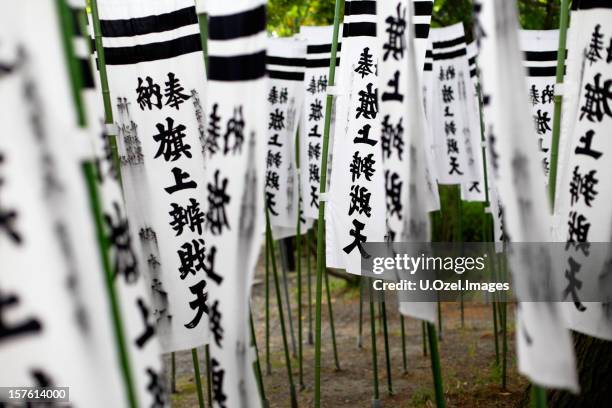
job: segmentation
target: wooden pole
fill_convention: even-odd
[[[314,404],[315,408],[320,408],[321,360],[321,325],[322,285],[323,275],[325,271],[325,201],[320,200],[319,207],[317,229],[317,267],[315,301],[315,333]],[[325,192],[327,184],[327,163],[329,148],[329,139],[333,101],[333,95],[327,95],[326,102],[326,108],[323,139],[322,157],[319,192],[320,190],[320,198]],[[338,46],[339,24],[341,11],[342,0],[335,0],[334,20],[328,80],[328,86],[333,87],[335,83],[335,77],[336,59]]]

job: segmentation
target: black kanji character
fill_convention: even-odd
[[[4,231],[12,241],[16,244],[22,244],[22,236],[17,230],[15,226],[18,216],[18,214],[16,210],[9,208],[3,208],[1,199],[0,202],[0,231]],[[4,164],[4,156],[0,152],[0,165]],[[4,178],[0,178],[0,189],[4,186]]]
[[[453,114],[450,110],[450,106],[445,106],[444,113],[444,117],[454,117],[454,112]]]
[[[457,140],[452,138],[448,138],[447,141],[447,154],[456,153],[458,154],[459,152],[457,141]]]
[[[231,197],[227,194],[228,180],[227,178],[223,178],[220,185],[219,179],[220,171],[217,169],[214,174],[214,184],[208,183],[207,188],[209,194],[208,197],[208,201],[209,207],[206,216],[210,230],[213,235],[218,235],[222,233],[224,228],[231,229],[228,220],[225,207],[229,204]]]
[[[594,76],[593,83],[587,83],[584,88],[585,90],[585,104],[580,108],[581,112],[580,119],[581,121],[585,115],[589,121],[594,122],[594,118],[599,122],[603,121],[604,113],[609,116],[612,116],[612,111],[610,108],[609,101],[612,97],[612,92],[610,89],[612,86],[612,79],[605,80],[603,87],[600,86],[601,73],[599,73]]]
[[[154,83],[151,77],[147,76],[146,79],[147,85],[143,85],[143,81],[142,78],[138,77],[138,84],[136,90],[137,94],[137,102],[142,110],[144,110],[146,106],[151,111],[153,106],[157,107],[158,109],[162,109],[162,97],[159,85]],[[155,98],[156,100],[154,103],[151,98]]]
[[[354,143],[364,143],[373,146],[375,145],[379,142],[377,141],[369,138],[369,133],[372,125],[366,124],[358,131],[358,134],[362,136],[360,137],[355,137],[353,140]]]
[[[266,167],[269,168],[275,167],[279,169],[282,163],[282,157],[281,152],[273,152],[269,150],[267,153],[266,163]]]
[[[354,228],[349,231],[349,235],[355,239],[350,244],[343,248],[343,251],[349,255],[356,247],[358,249],[362,257],[367,259],[371,257],[370,256],[361,245],[367,241],[367,236],[361,234],[366,225],[354,218],[352,222]]]
[[[209,279],[213,280],[218,286],[223,282],[223,277],[216,272],[215,262],[217,250],[216,246],[211,246],[210,250],[209,250],[204,263],[203,264],[203,269]]]
[[[212,156],[217,153],[219,149],[219,145],[218,140],[220,136],[220,118],[217,113],[218,109],[218,104],[214,102],[211,112],[209,116],[209,123],[206,136],[205,143],[205,148],[210,154]]]
[[[403,183],[397,173],[386,170],[385,173],[385,179],[386,203],[387,213],[389,217],[396,215],[399,220],[403,219],[402,218],[402,214],[403,206],[401,200],[401,195],[402,191]]]
[[[123,218],[121,212],[121,208],[118,202],[113,202],[114,213],[114,218],[111,214],[105,213],[103,217],[109,232],[108,241],[110,245],[115,251],[114,274],[114,278],[120,275],[124,277],[126,284],[134,283],[138,278],[137,258],[132,244],[128,221],[127,217]]]
[[[385,32],[388,33],[388,39],[383,45],[383,50],[385,50],[383,57],[383,61],[386,61],[390,53],[391,53],[394,59],[398,61],[404,56],[404,51],[406,48],[404,33],[407,25],[406,22],[406,8],[401,9],[401,3],[398,3],[396,9],[397,17],[389,16],[384,20],[387,25]]]
[[[193,301],[189,302],[189,305],[192,310],[196,310],[196,313],[193,319],[188,323],[184,325],[186,328],[191,329],[195,328],[199,323],[204,313],[208,315],[209,312],[207,303],[208,293],[206,290],[206,280],[202,280],[197,283],[189,288],[190,292],[197,297]]]
[[[5,295],[1,290],[0,292],[0,343],[13,339],[18,336],[35,334],[40,332],[42,329],[41,323],[35,318],[25,318],[18,322],[13,319],[7,319],[7,309],[18,306],[19,302],[19,296],[12,294]]]
[[[265,184],[266,188],[271,188],[276,190],[280,190],[279,179],[279,175],[276,171],[270,170],[269,169],[266,173],[266,180]]]
[[[148,367],[146,370],[147,374],[149,377],[149,381],[147,385],[147,391],[151,394],[153,401],[149,408],[163,408],[167,406],[168,402],[167,393],[164,381],[160,374],[156,373],[152,368]]]
[[[317,98],[310,105],[309,121],[318,121],[322,119],[323,117],[322,108],[323,110],[322,101]]]
[[[386,115],[382,123],[381,136],[381,143],[383,154],[383,158],[388,158],[392,155],[392,150],[395,149],[399,160],[402,160],[402,158],[404,147],[404,142],[403,137],[404,129],[402,124],[403,120],[402,116],[396,125],[389,123],[390,115]]]
[[[530,103],[531,101],[532,105],[537,105],[539,102],[540,104],[540,97],[539,92],[536,86],[534,85],[532,85],[530,89],[529,93]]]
[[[541,99],[543,104],[548,103],[552,103],[554,100],[554,85],[546,85],[545,89],[542,90],[541,95]]]
[[[193,189],[197,188],[197,184],[194,180],[184,181],[190,178],[190,174],[177,167],[175,167],[171,170],[174,177],[175,184],[173,186],[167,187],[164,189],[168,194],[172,194],[178,191],[186,189]]]
[[[169,81],[165,82],[166,87],[164,90],[164,95],[167,99],[165,105],[168,105],[179,110],[179,106],[186,100],[190,98],[190,96],[182,93],[184,91],[184,87],[180,84],[178,78],[176,78],[174,73],[170,72],[168,74],[168,80]]]
[[[454,174],[463,175],[464,173],[459,170],[459,165],[457,162],[457,157],[453,156],[451,156],[449,165],[451,166],[451,169],[450,169],[448,174],[450,175]]]
[[[442,94],[442,98],[444,103],[449,103],[453,101],[454,99],[454,92],[452,87],[447,85],[443,85],[441,92]]]
[[[355,117],[357,120],[362,114],[364,118],[369,119],[375,119],[377,115],[378,111],[378,91],[377,87],[373,92],[372,89],[373,83],[368,83],[366,86],[366,90],[361,90],[358,92],[360,105],[356,109],[357,113]]]
[[[478,181],[473,181],[468,191],[470,192],[475,191],[479,193],[481,193],[480,186],[480,182]]]
[[[193,240],[190,242],[185,242],[177,252],[181,264],[179,268],[180,277],[183,281],[187,275],[191,273],[191,274],[195,275],[198,270],[204,270],[205,252],[205,244],[204,239],[198,238]]]
[[[171,117],[166,117],[167,129],[163,124],[159,123],[156,124],[159,134],[153,136],[154,140],[159,143],[158,149],[154,157],[157,158],[163,155],[165,161],[177,161],[183,154],[190,159],[192,155],[190,151],[191,147],[189,144],[184,144],[183,139],[187,136],[183,133],[186,128],[184,125],[180,124],[174,128],[174,121]]]
[[[603,35],[604,34],[600,33],[601,25],[597,24],[595,27],[591,37],[591,40],[589,44],[588,49],[585,53],[585,58],[589,61],[591,65],[601,59],[603,58],[600,53],[603,49]]]
[[[234,108],[234,109],[232,118],[228,120],[226,127],[226,131],[224,135],[224,155],[227,155],[230,151],[233,153],[240,153],[244,140],[244,128],[245,124],[242,111],[242,106]],[[230,140],[233,135],[233,143],[230,143]]]
[[[205,219],[205,215],[200,208],[200,204],[193,198],[189,198],[190,203],[185,208],[175,203],[171,203],[172,209],[169,214],[172,218],[170,225],[176,233],[176,236],[180,236],[186,226],[193,232],[197,232],[198,236],[202,234],[202,229]]]
[[[144,323],[144,329],[143,333],[136,338],[135,343],[139,349],[142,349],[146,344],[155,334],[155,326],[149,322],[149,311],[143,299],[139,297],[137,300],[137,305],[139,309],[142,319]]]
[[[279,134],[274,134],[270,139],[268,142],[268,145],[271,146],[281,147],[283,146],[282,143],[279,142]]]
[[[591,147],[592,143],[594,134],[595,134],[593,130],[588,130],[585,135],[580,137],[579,141],[582,145],[575,148],[575,154],[587,155],[597,160],[601,157],[602,153],[603,152],[595,150]]]
[[[222,316],[219,310],[219,301],[215,300],[210,309],[211,312],[209,321],[210,331],[213,335],[214,340],[218,347],[222,347],[221,343],[223,339],[224,331],[223,327],[221,323]]]
[[[599,193],[595,190],[595,185],[598,184],[599,180],[595,178],[596,173],[595,169],[583,175],[579,171],[579,166],[575,166],[573,173],[573,177],[570,183],[570,187],[571,205],[573,205],[579,201],[580,196],[582,196],[585,204],[590,207],[592,202]]]
[[[314,95],[316,92],[317,94],[317,84],[314,76],[312,76],[306,91]]]
[[[351,187],[349,208],[348,213],[349,216],[353,214],[356,210],[359,214],[363,214],[370,218],[371,214],[371,209],[370,202],[371,194],[367,188],[362,186],[356,185],[352,185]]]
[[[444,129],[446,136],[453,135],[457,134],[456,133],[456,125],[454,121],[447,122],[445,121],[444,125]]]
[[[319,160],[321,153],[321,147],[320,143],[314,143],[310,142],[308,145],[308,156],[310,160]]]
[[[285,128],[285,119],[284,112],[280,111],[277,107],[274,112],[270,112],[269,114],[270,118],[268,126],[268,129],[281,130]]]
[[[570,219],[568,222],[568,242],[587,242],[588,234],[591,224],[587,220],[585,216],[581,214],[579,214],[575,211],[571,211],[569,214]]]
[[[575,306],[578,311],[584,312],[587,308],[583,305],[578,297],[577,291],[582,288],[582,281],[577,278],[576,275],[580,270],[582,265],[575,261],[573,257],[568,258],[569,271],[567,268],[565,271],[565,276],[568,281],[568,285],[563,292],[563,298],[566,299],[570,294]]]
[[[274,105],[275,104],[278,102],[278,91],[275,85],[271,87],[268,97],[268,102],[269,102]]]
[[[328,82],[327,77],[326,75],[320,75],[317,81],[317,92],[325,92],[327,89]]]
[[[543,114],[539,108],[536,115],[533,115],[535,127],[538,134],[545,134],[546,132],[551,130],[551,129],[548,123],[549,123],[551,119],[552,118],[548,117],[548,112],[544,112]]]
[[[284,87],[286,88],[281,88],[281,91],[279,95],[279,103],[282,104],[286,104],[288,101],[288,88]]]
[[[404,95],[400,94],[398,90],[399,88],[399,78],[400,72],[398,69],[394,74],[392,79],[387,82],[387,85],[392,88],[392,92],[383,92],[381,97],[382,101],[396,100],[402,102],[404,98]]]
[[[311,186],[310,197],[311,198],[310,205],[311,207],[315,206],[313,207],[319,208],[319,197],[318,192],[319,194],[318,187],[319,186]]]
[[[276,195],[274,192],[265,191],[267,211],[274,216],[278,216],[279,214],[276,210],[276,206],[277,202],[275,201]]]
[[[315,137],[319,138],[322,136],[319,132],[318,134],[318,124],[315,124],[310,130],[309,134],[308,132],[308,137]]]
[[[359,151],[355,151],[352,159],[353,159],[349,166],[349,170],[351,174],[353,183],[363,175],[366,180],[370,181],[375,171],[374,166],[376,162],[373,158],[373,154],[371,153],[364,157],[359,154]]]
[[[371,69],[374,64],[373,61],[372,56],[369,52],[369,47],[365,47],[360,55],[360,58],[354,72],[361,75],[362,79],[363,78],[368,75],[373,73],[372,69]]]
[[[212,368],[211,372],[212,378],[212,385],[213,397],[214,401],[219,408],[226,408],[227,397],[224,391],[224,382],[225,370],[221,368],[220,364],[215,358],[211,358],[211,362]]]
[[[455,78],[455,70],[454,66],[448,66],[446,71],[445,76],[446,80],[450,80]]]
[[[320,170],[318,164],[314,163],[310,163],[312,164],[309,164],[309,181],[319,183],[320,181]]]

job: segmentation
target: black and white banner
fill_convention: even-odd
[[[381,56],[377,35],[377,1],[346,1],[342,45],[342,63],[338,71],[339,95],[336,102],[336,126],[333,148],[334,160],[326,206],[326,266],[345,269],[350,273],[361,274],[361,256],[367,256],[363,245],[366,241],[383,242],[386,233],[385,222],[385,205],[384,172],[382,161],[381,118],[379,112],[379,102],[382,92],[388,92],[379,88],[377,65]]]

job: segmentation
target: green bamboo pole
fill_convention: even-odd
[[[445,408],[446,406],[443,388],[440,360],[435,326],[431,323],[426,323],[428,335],[430,352],[434,382],[436,404],[438,408]]]
[[[508,352],[507,329],[507,299],[505,293],[500,294],[502,298],[501,302],[502,312],[502,365],[502,389],[506,390],[507,378],[507,356]],[[507,279],[506,272],[506,263],[503,259],[501,270],[502,278],[504,281]]]
[[[335,367],[337,371],[341,369],[339,361],[337,346],[334,321],[333,310],[330,288],[328,274],[325,269],[324,274],[326,293],[326,297],[328,306],[328,310],[330,321],[330,328],[332,340],[333,353],[334,357]]]
[[[307,272],[307,281],[308,303],[308,345],[314,345],[313,335],[312,300],[312,287],[311,280],[312,276],[311,263],[311,247],[310,245],[311,237],[314,233],[312,228],[306,235],[306,250]]]
[[[173,351],[171,354],[171,393],[176,394],[174,393],[179,393],[177,392],[176,379],[176,363],[175,354]]]
[[[402,351],[403,373],[407,375],[407,361],[406,346],[405,329],[405,325],[404,316],[400,314],[401,335]]]
[[[261,368],[258,349],[255,329],[253,319],[252,312],[250,309],[249,313],[250,327],[253,347],[254,347],[256,355],[256,359],[253,364],[259,392],[263,408],[269,408],[269,402],[266,397],[265,390]],[[212,407],[212,405],[209,401],[209,406]]]
[[[196,348],[192,348],[191,351],[194,370],[194,376],[196,385],[199,408],[203,408],[205,407],[204,403],[204,399],[202,387],[202,383],[200,373],[198,354]]]
[[[269,376],[272,372],[271,366],[270,343],[270,254],[269,247],[270,245],[267,239],[267,234],[266,239],[265,246],[266,250],[265,257],[265,283],[264,281],[265,289],[265,329],[266,363],[266,371]]]
[[[287,255],[285,249],[284,245],[278,240],[278,246],[281,266],[282,278],[282,283],[283,291],[285,298],[287,309],[287,314],[289,325],[289,331],[291,343],[292,356],[297,358],[297,349],[295,336],[294,331],[293,317],[290,299],[288,289],[288,276],[286,268]]]
[[[314,386],[314,404],[315,408],[320,408],[321,358],[321,319],[322,297],[322,283],[325,266],[325,228],[324,222],[325,216],[325,200],[320,200],[319,207],[317,229],[317,263],[315,311],[315,365],[314,369],[315,373]],[[323,140],[322,158],[319,190],[321,194],[325,193],[327,182],[327,163],[329,147],[329,138],[331,123],[331,117],[333,102],[333,95],[327,95]],[[334,20],[328,80],[328,86],[334,86],[335,82],[336,55],[337,54],[340,15],[342,12],[341,7],[343,0],[335,0]]]
[[[124,329],[124,324],[117,294],[113,279],[114,273],[109,256],[109,242],[105,230],[99,193],[97,185],[96,168],[92,161],[88,160],[81,165],[86,184],[100,252],[103,269],[105,276],[105,281],[111,308],[111,314],[114,328],[115,340],[117,345],[123,378],[125,384],[128,404],[132,408],[138,407],[138,402]],[[65,0],[57,0],[56,5],[61,31],[63,47],[71,81],[71,89],[77,116],[77,125],[82,128],[87,126],[85,105],[82,98],[83,80],[78,60],[75,53],[73,40],[77,32],[86,38],[84,27],[81,22],[81,27],[76,27],[69,6]],[[78,21],[82,21],[81,14]]]
[[[386,309],[385,296],[384,298],[384,291],[382,294],[381,309],[382,313],[383,329],[384,342],[385,352],[386,370],[387,374],[387,391],[389,396],[393,395],[392,378],[391,363],[389,343],[388,332],[388,327]]]
[[[291,408],[297,408],[297,398],[291,365],[291,361],[288,344],[284,317],[283,306],[281,291],[274,253],[274,246],[270,224],[269,214],[266,207],[266,238],[268,246],[267,249],[270,255],[272,267],[272,273],[274,281],[276,297],[284,349],[287,372],[289,382],[291,402]]]
[[[363,286],[360,287],[359,302],[359,314],[358,333],[357,346],[360,350],[362,348],[362,344],[363,324]]]
[[[461,186],[457,185],[456,189],[457,209],[456,207],[457,213],[457,241],[463,244],[463,207],[461,197]],[[460,314],[461,328],[465,328],[465,314],[464,295],[463,291],[460,291]],[[462,252],[463,254],[463,247]]]
[[[305,389],[303,374],[303,342],[302,305],[302,273],[301,269],[302,261],[301,223],[301,189],[298,187],[297,215],[296,226],[297,233],[296,236],[296,253],[297,263],[296,267],[297,277],[297,308],[298,330],[298,357],[299,379],[300,388],[301,390]],[[296,166],[299,172],[300,167],[299,156],[300,158],[299,139],[299,130],[295,135],[296,155]]]
[[[427,356],[428,352],[427,351],[427,335],[426,322],[422,321],[421,323],[422,329],[423,351],[423,355],[426,356]]]
[[[207,398],[209,407],[212,407],[212,373],[210,353],[210,348],[209,344],[206,344],[205,347],[206,369],[207,383]],[[259,365],[259,355],[257,355],[257,362]]]
[[[369,302],[370,319],[371,349],[372,361],[373,381],[374,393],[372,401],[372,408],[378,408],[380,405],[380,401],[378,377],[377,345],[376,342],[376,320],[372,289],[370,280],[368,278]]]

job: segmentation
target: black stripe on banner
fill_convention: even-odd
[[[470,70],[470,77],[476,77],[477,73],[477,72],[476,68],[474,68]]]
[[[363,1],[350,1],[345,2],[345,16],[352,15],[376,15],[376,1],[365,0]]]
[[[415,32],[415,37],[420,39],[424,39],[428,38],[430,28],[430,24],[422,23],[417,23],[419,24],[414,24]]]
[[[89,89],[93,89],[95,86],[95,84],[92,70],[89,59],[83,59],[79,58],[78,60],[82,76],[82,87]]]
[[[470,66],[475,64],[476,60],[476,57],[472,57],[468,59],[468,63]]]
[[[426,58],[432,58],[433,52],[431,49],[427,49],[425,55]]]
[[[242,81],[258,79],[265,75],[265,71],[266,51],[262,51],[252,54],[236,56],[215,56],[209,55],[209,79],[219,81]]]
[[[307,48],[307,53],[309,54],[326,53],[331,53],[331,50],[332,44],[321,44],[319,45],[308,45]],[[341,43],[339,42],[337,46],[337,51],[341,51]]]
[[[612,5],[609,0],[573,0],[572,5],[577,2],[577,9],[580,10],[599,8],[609,9],[612,8]]]
[[[264,4],[262,6],[236,14],[220,16],[209,16],[209,40],[229,40],[253,35],[262,32],[266,29],[266,10]]]
[[[433,6],[433,1],[415,1],[413,2],[414,6],[414,15],[417,16],[428,16],[432,14]]]
[[[129,47],[114,47],[104,48],[107,65],[125,65],[143,62],[167,59],[194,52],[198,52],[202,51],[200,34],[194,34],[167,41]]]
[[[304,72],[292,72],[282,71],[271,70],[267,71],[269,78],[273,79],[286,80],[303,81],[304,77]]]
[[[528,76],[531,77],[555,77],[556,75],[556,68],[555,66],[552,66],[548,67],[527,67]],[[565,67],[564,69],[564,75],[565,73]]]
[[[343,37],[352,37],[367,36],[376,37],[376,23],[368,22],[356,22],[352,23],[345,23],[343,26]]]
[[[434,42],[432,44],[432,48],[435,49],[448,48],[462,44],[465,44],[466,40],[464,36],[450,40],[446,41]]]
[[[134,36],[173,30],[182,27],[198,23],[195,6],[185,8],[162,14],[128,19],[100,20],[102,35],[105,37],[130,37]]]
[[[434,61],[451,59],[464,55],[468,54],[467,53],[465,48],[460,48],[460,49],[453,51],[445,53],[443,53],[433,54],[433,59]]]
[[[432,63],[425,63],[424,66],[424,71],[432,71]]]
[[[523,51],[524,56],[524,60],[529,61],[557,61],[557,51]]]
[[[305,58],[293,58],[277,57],[268,55],[266,58],[266,65],[277,65],[297,67],[305,67]]]
[[[331,63],[331,62],[330,58],[325,58],[323,59],[317,59],[307,60],[306,63],[306,67],[309,68],[314,68],[329,67]],[[336,66],[340,66],[340,58],[336,58]]]

